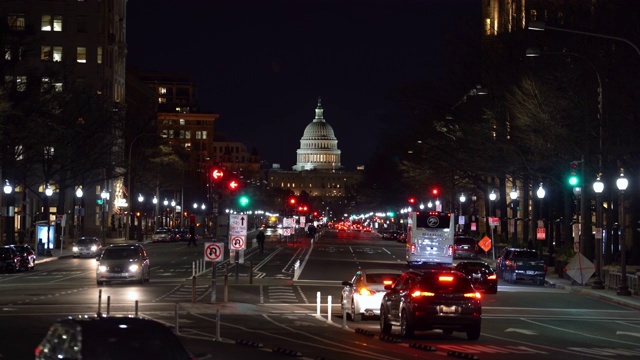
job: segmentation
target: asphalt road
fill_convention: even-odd
[[[295,242],[268,238],[265,254],[247,250],[242,264],[227,261],[217,263],[215,301],[211,301],[211,263],[197,276],[194,288],[192,274],[195,262],[203,258],[203,242],[196,248],[188,248],[185,243],[147,244],[152,266],[152,278],[149,284],[115,284],[98,287],[95,282],[95,260],[67,258],[38,265],[34,272],[0,275],[0,336],[4,345],[0,347],[1,359],[33,359],[33,350],[55,318],[73,315],[102,313],[132,315],[137,313],[175,326],[186,345],[195,355],[211,354],[216,359],[245,357],[271,359],[295,356],[306,359],[386,359],[435,358],[463,353],[481,359],[539,359],[542,355],[549,358],[586,359],[639,358],[640,314],[631,309],[558,289],[525,284],[500,284],[498,294],[484,296],[482,335],[478,341],[468,341],[462,332],[447,336],[438,331],[418,332],[412,339],[400,339],[395,336],[380,338],[378,319],[372,318],[356,323],[342,319],[340,302],[341,281],[350,279],[358,268],[406,268],[403,259],[404,245],[379,238],[376,234],[355,232],[327,232],[316,243],[302,237]]]

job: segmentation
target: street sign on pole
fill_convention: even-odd
[[[216,262],[222,261],[224,256],[224,243],[219,243],[221,242],[215,243],[209,242],[205,243],[204,252],[205,261]]]
[[[247,233],[247,227],[248,219],[247,215],[241,214],[231,214],[230,217],[229,231],[229,235],[232,236],[237,235],[246,237]]]
[[[235,235],[230,235],[230,249],[237,250],[243,250],[247,247],[246,246],[245,236]]]

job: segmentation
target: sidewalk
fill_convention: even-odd
[[[616,289],[592,289],[593,277],[589,279],[585,285],[582,285],[573,281],[565,276],[561,278],[558,274],[553,273],[553,269],[548,269],[545,281],[545,286],[555,288],[562,289],[566,291],[598,299],[604,301],[640,310],[640,295],[624,296],[617,295]],[[493,267],[495,267],[495,260],[488,257],[481,257],[482,260],[488,263]]]
[[[71,243],[61,249],[59,248],[51,250],[51,256],[43,255],[37,256],[36,260],[36,264],[46,263],[47,262],[57,260],[61,258],[67,258],[72,257],[72,248],[73,244]],[[106,241],[106,245],[117,244],[131,244],[140,243],[135,240],[126,240],[123,238],[107,238]],[[151,238],[143,240],[142,244],[151,243]]]

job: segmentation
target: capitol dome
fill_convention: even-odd
[[[341,167],[340,160],[340,155],[341,151],[337,148],[337,141],[332,126],[325,121],[323,114],[323,110],[320,99],[318,99],[318,104],[315,111],[316,115],[313,121],[305,128],[303,136],[300,141],[300,147],[297,151],[297,165],[293,166],[293,170],[297,171],[318,169],[323,170],[334,170]]]

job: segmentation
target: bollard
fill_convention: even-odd
[[[344,329],[348,328],[347,324],[346,305],[346,300],[347,299],[343,298],[341,303],[342,315],[342,328]]]
[[[229,274],[225,273],[224,278],[224,303],[227,303],[228,301],[228,275]]]
[[[194,274],[192,277],[192,303],[196,303],[196,277]]]
[[[328,297],[328,313],[327,320],[328,322],[332,322],[331,318],[332,308],[332,297],[330,294]]]
[[[107,304],[106,309],[107,309],[106,311],[107,317],[110,313],[110,296],[107,296]]]
[[[139,304],[138,300],[135,300],[135,313],[134,311],[135,317],[138,317],[138,310]]]
[[[251,260],[249,263],[249,284],[253,284],[253,265]]]
[[[319,292],[317,292],[317,316],[320,316],[321,297],[321,293]]]
[[[192,262],[192,276],[195,276],[196,274],[196,263],[194,262]]]
[[[179,303],[175,303],[174,310],[174,311],[175,331],[176,335],[180,335],[179,328],[179,315],[178,311]]]
[[[220,311],[218,308],[216,311],[216,336],[215,341],[221,341],[220,332]]]
[[[101,305],[102,293],[102,289],[99,289],[98,307],[97,316],[102,316],[101,311]]]

